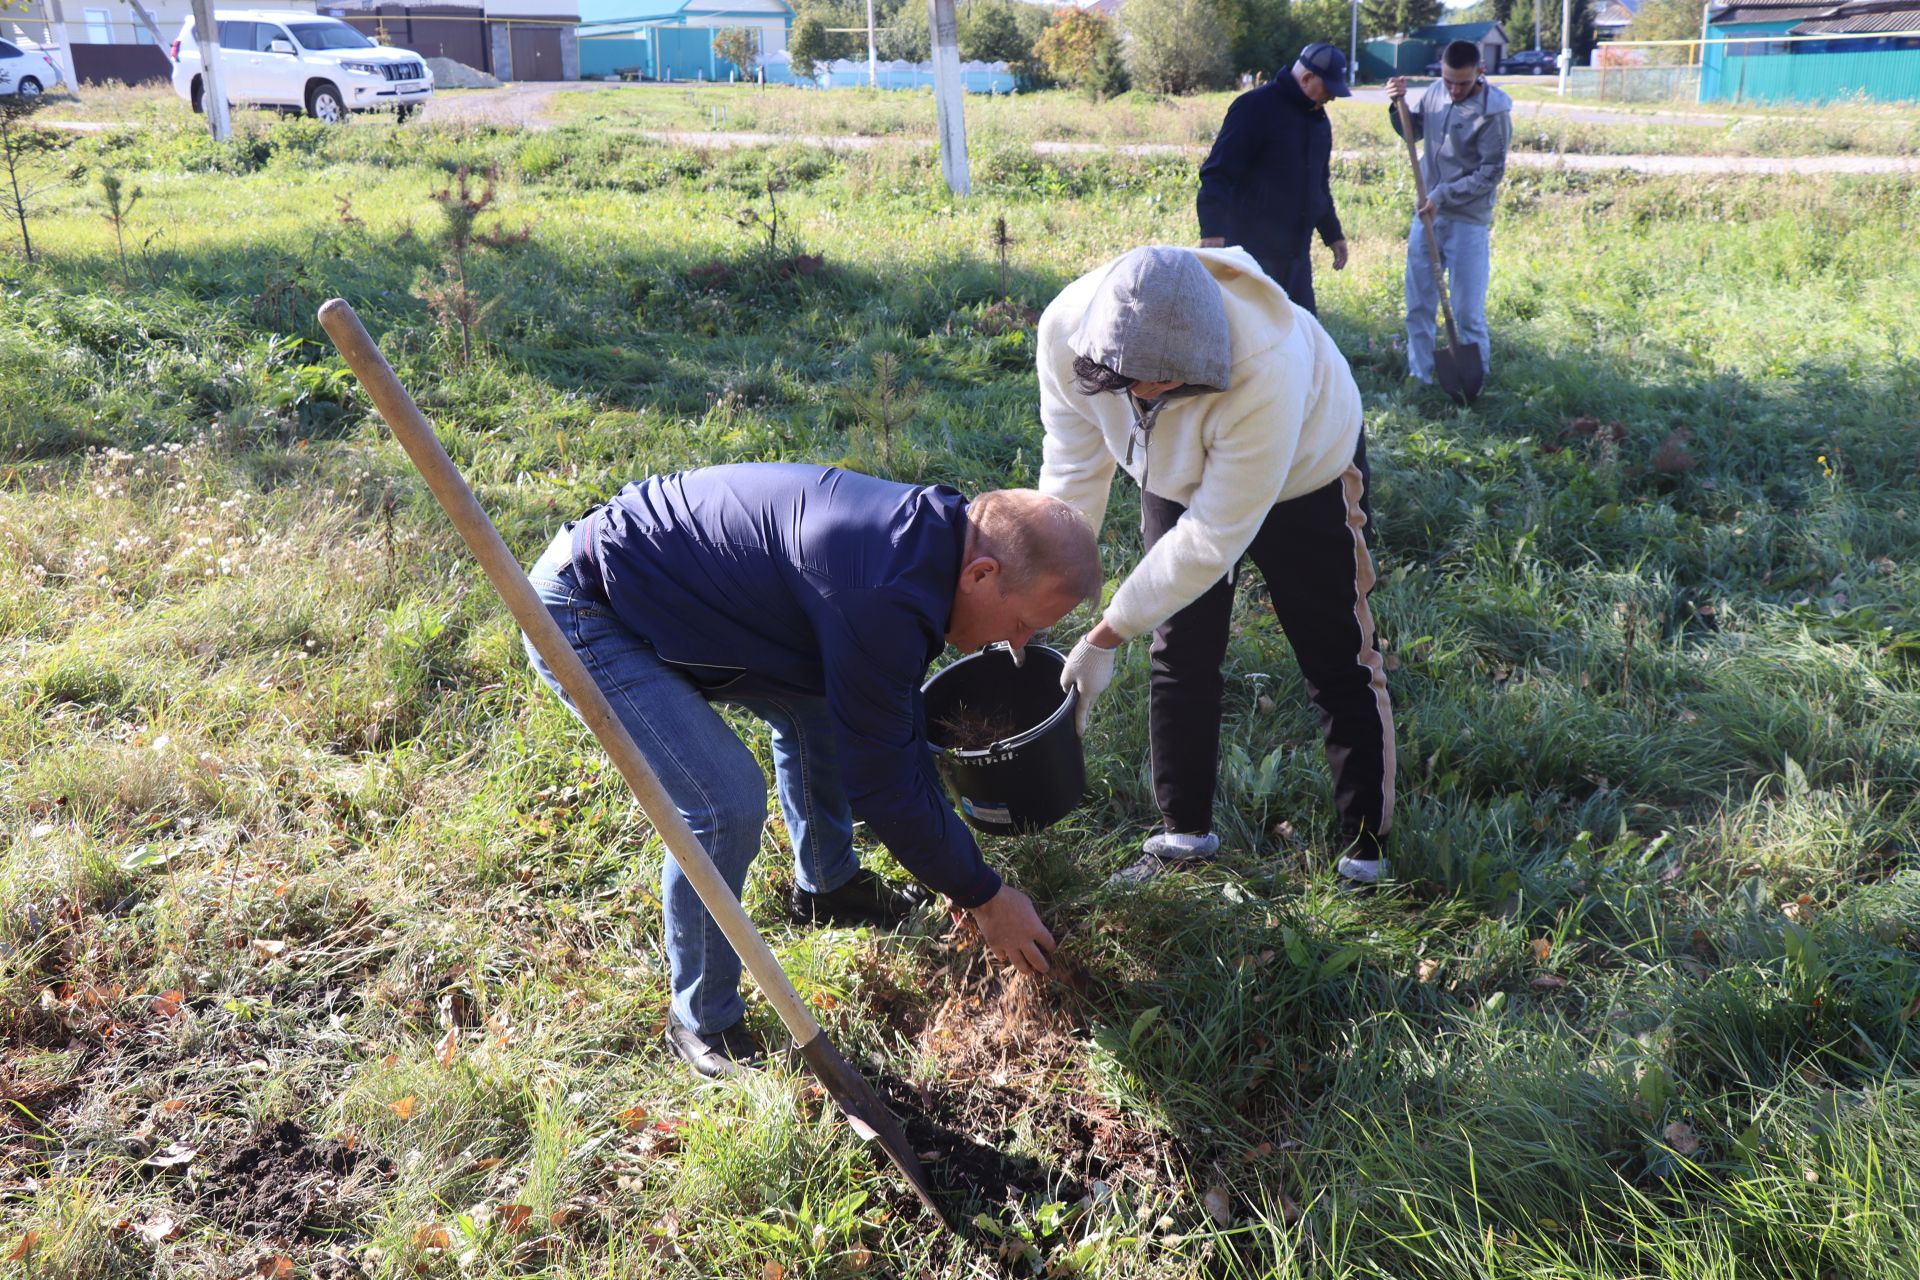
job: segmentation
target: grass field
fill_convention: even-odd
[[[1015,138],[976,147],[974,197],[949,198],[928,149],[681,151],[589,118],[633,99],[581,95],[578,120],[545,132],[261,122],[225,149],[172,122],[53,141],[33,264],[0,262],[0,1276],[852,1276],[1850,1278],[1920,1273],[1919,646],[1917,193],[1908,179],[1675,178],[1514,170],[1495,231],[1493,385],[1471,413],[1403,384],[1398,309],[1410,184],[1387,155],[1335,171],[1354,262],[1320,277],[1323,314],[1364,390],[1401,776],[1392,888],[1367,898],[1339,894],[1316,722],[1256,575],[1243,578],[1231,651],[1217,867],[1125,893],[1103,887],[1154,821],[1145,763],[1145,652],[1132,646],[1089,739],[1090,803],[1048,834],[988,845],[1063,938],[1061,979],[1038,988],[1003,980],[936,910],[897,932],[795,931],[778,922],[786,833],[773,821],[746,902],[839,1046],[942,1126],[953,1236],[932,1232],[899,1181],[794,1071],[703,1087],[664,1060],[657,842],[590,741],[528,673],[511,624],[312,322],[323,298],[354,302],[518,553],[531,559],[558,524],[639,473],[734,459],[812,459],[972,489],[1034,480],[1039,455],[1030,334],[990,323],[1002,286],[987,232],[1003,214],[1013,238],[1005,291],[1036,308],[1076,274],[1134,243],[1193,238],[1190,159],[1037,159]],[[466,279],[488,306],[468,359],[418,295],[444,256],[438,190],[464,165],[500,174],[487,225],[530,231],[524,244],[475,250]],[[917,384],[913,420],[888,433],[866,408],[883,354]],[[1106,542],[1114,582],[1138,555],[1133,491],[1118,486]],[[111,169],[143,189],[118,254],[97,183]]]

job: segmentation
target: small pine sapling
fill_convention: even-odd
[[[124,246],[124,234],[129,215],[144,193],[142,188],[135,186],[129,191],[118,174],[105,171],[100,178],[105,208],[103,216],[113,228],[116,240],[116,247],[124,281],[130,285],[130,278]]]
[[[0,215],[18,224],[27,263],[36,261],[30,234],[29,214],[37,198],[57,184],[52,176],[36,168],[31,162],[34,157],[50,149],[50,143],[43,133],[29,125],[29,118],[47,103],[43,96],[14,95],[0,98],[0,161],[5,167],[5,186],[0,189]]]
[[[896,433],[915,416],[924,397],[923,387],[917,379],[902,381],[899,358],[891,352],[881,351],[872,358],[873,377],[866,387],[846,392],[847,403],[872,442],[882,468],[892,468],[894,461],[894,438]]]
[[[454,184],[433,193],[432,198],[443,212],[445,237],[438,279],[422,274],[416,284],[415,295],[425,301],[444,331],[459,331],[462,367],[471,365],[473,334],[499,305],[499,297],[483,300],[471,284],[471,256],[480,248],[499,250],[523,244],[531,237],[531,226],[524,226],[518,231],[480,231],[477,221],[496,201],[496,170],[486,170],[480,190],[474,191],[468,166],[458,168]]]

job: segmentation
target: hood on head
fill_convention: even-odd
[[[1117,258],[1097,286],[1080,325],[1070,342],[1071,350],[1135,381],[1179,381],[1189,393],[1227,391],[1231,386],[1232,341],[1220,287],[1196,253],[1176,247],[1148,245]]]

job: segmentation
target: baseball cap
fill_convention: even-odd
[[[1318,41],[1305,47],[1300,56],[1300,62],[1324,81],[1329,92],[1337,97],[1352,96],[1347,81],[1348,63],[1346,55],[1334,45]]]

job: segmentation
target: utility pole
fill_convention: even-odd
[[[202,61],[202,103],[212,136],[216,141],[226,142],[232,134],[217,25],[214,19],[212,0],[191,0],[196,45]]]
[[[963,87],[957,41],[957,23],[954,0],[929,0],[931,51],[934,70],[939,136],[939,152],[943,175],[951,192],[956,195],[967,195],[971,191],[963,108]]]
[[[1357,52],[1358,42],[1358,20],[1360,7],[1359,0],[1352,0],[1350,41],[1349,74],[1351,78],[1357,78],[1359,65]]]
[[[74,61],[71,42],[60,0],[47,0],[46,9],[48,21],[47,32],[58,49],[62,73],[69,90],[77,97],[79,93],[78,73]]]
[[[1539,0],[1533,0],[1533,20],[1535,39],[1534,51],[1539,53],[1542,49],[1542,35]]]
[[[1560,50],[1558,55],[1559,75],[1558,92],[1560,97],[1568,94],[1573,54],[1571,47],[1572,0],[1563,0],[1563,21]]]
[[[866,6],[867,20],[867,40],[870,89],[877,88],[877,53],[875,27],[875,13],[873,0],[867,0]]]

